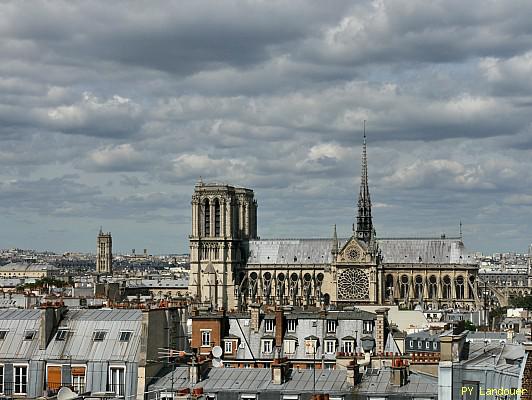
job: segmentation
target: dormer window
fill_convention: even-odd
[[[93,336],[93,341],[104,341],[105,337],[107,332],[105,331],[94,331]]]
[[[312,335],[305,338],[305,354],[310,355],[315,355],[317,351],[318,343],[318,338]]]
[[[130,331],[122,331],[120,332],[119,341],[122,342],[129,342],[130,339],[132,335],[132,332]]]
[[[355,350],[355,338],[350,336],[349,336],[342,338],[342,351],[346,353],[353,353]]]
[[[6,338],[8,331],[6,330],[0,330],[0,340],[4,340]]]
[[[296,331],[297,321],[296,319],[288,319],[287,322],[287,331],[290,332],[294,332]]]
[[[266,319],[264,322],[265,331],[268,332],[273,332],[275,324],[275,323],[274,319]]]
[[[337,323],[337,321],[335,320],[327,320],[326,325],[327,323],[327,333],[336,333]]]
[[[68,334],[68,329],[59,329],[56,334],[55,339],[57,341],[64,341],[66,338]]]
[[[373,331],[373,321],[369,320],[368,321],[364,321],[363,330],[364,333],[372,333]]]
[[[265,354],[271,354],[273,351],[273,339],[262,339],[262,353]]]
[[[32,330],[28,330],[24,332],[24,340],[29,341],[33,340],[35,336],[36,332]]]

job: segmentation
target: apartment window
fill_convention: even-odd
[[[413,348],[414,346],[414,341],[412,340],[410,340],[409,343],[410,348]]]
[[[285,339],[284,342],[284,353],[287,354],[294,354],[296,350],[296,340],[290,339]]]
[[[120,334],[119,341],[124,342],[128,342],[130,339],[132,335],[132,332],[130,331],[121,331]]]
[[[297,321],[298,320],[292,319],[288,319],[287,322],[287,331],[290,332],[294,332],[296,331]]]
[[[422,342],[420,341],[418,341],[417,344],[418,349],[422,349]]]
[[[2,365],[0,365],[0,393],[1,395],[4,391],[4,366]]]
[[[203,347],[207,347],[211,346],[211,331],[210,329],[208,330],[201,330],[201,346]]]
[[[225,344],[225,346],[224,353],[229,354],[233,352],[233,341],[229,340],[224,342]]]
[[[240,397],[240,399],[245,400],[255,400],[257,399],[257,395],[255,394],[242,394]]]
[[[109,369],[109,387],[110,391],[115,393],[116,396],[124,396],[125,392],[125,368],[121,366],[117,367],[111,366]]]
[[[29,330],[24,332],[24,340],[31,341],[35,336],[35,334],[36,332],[32,330]]]
[[[268,332],[273,332],[274,328],[274,320],[272,319],[266,319],[265,322],[265,331]]]
[[[4,340],[8,332],[7,330],[0,330],[0,340]]]
[[[342,351],[346,353],[352,353],[354,348],[354,341],[350,340],[345,340],[347,341],[343,341],[342,346]]]
[[[14,365],[14,394],[26,394],[27,390],[28,372],[28,365],[20,366]]]
[[[262,342],[262,352],[265,354],[271,354],[273,350],[273,340],[271,339],[263,339]]]
[[[326,353],[329,354],[334,354],[336,350],[336,341],[334,340],[327,340],[325,341],[325,345]]]
[[[66,338],[68,334],[68,330],[66,329],[59,329],[56,334],[55,339],[57,341],[64,341]]]
[[[299,395],[283,395],[282,400],[299,400]]]
[[[72,366],[71,368],[72,384],[73,391],[77,393],[81,393],[85,392],[85,388],[86,370],[84,366]]]
[[[102,341],[104,340],[106,335],[106,331],[95,331],[93,334],[93,341]]]
[[[433,349],[436,350],[437,350],[437,342],[433,342]]]
[[[327,320],[327,333],[334,333],[336,332],[337,322],[336,320]]]
[[[314,355],[316,352],[317,344],[317,340],[313,339],[308,339],[306,340],[305,341],[305,354],[310,355]]]
[[[430,349],[430,342],[427,341],[425,344],[425,348],[428,349]]]
[[[373,332],[373,321],[364,321],[363,325],[363,329],[364,333],[369,333]]]

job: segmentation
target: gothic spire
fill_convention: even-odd
[[[357,222],[356,237],[364,242],[369,243],[373,233],[371,210],[371,203],[368,183],[367,160],[366,138],[365,127],[365,119],[364,121],[364,132],[363,141],[362,162],[361,175],[360,190],[358,202],[358,209]]]
[[[332,253],[333,255],[337,255],[339,250],[338,238],[337,235],[336,224],[334,224],[333,236],[332,247]]]

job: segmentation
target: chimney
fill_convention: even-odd
[[[274,359],[271,366],[272,376],[272,383],[276,385],[280,385],[288,380],[289,372],[289,363],[286,361],[286,357],[282,359],[278,357],[278,358]]]
[[[359,366],[357,362],[356,358],[352,361],[351,361],[347,368],[346,380],[349,385],[353,387],[357,385],[360,379]]]
[[[400,387],[405,385],[408,381],[408,370],[406,366],[402,365],[402,359],[396,359],[396,364],[392,366],[391,371],[390,380],[390,384],[394,386]]]
[[[389,308],[383,307],[385,308],[379,308],[375,310],[377,315],[376,326],[376,355],[384,354],[384,350],[386,342],[386,329],[387,319]]]
[[[261,305],[254,303],[250,305],[250,317],[251,321],[250,324],[251,330],[255,333],[259,331],[260,321],[260,306]]]
[[[189,365],[189,380],[191,385],[194,385],[198,383],[201,379],[201,375],[200,368],[201,368],[200,364],[196,361],[195,356],[193,356],[190,364]]]
[[[464,347],[466,341],[467,331],[463,331],[458,334],[452,333],[446,334],[440,336],[440,361],[458,362],[462,359],[462,355]]]
[[[283,342],[284,330],[284,323],[283,312],[281,308],[280,307],[276,307],[275,314],[275,345],[276,347],[281,348]]]
[[[39,340],[39,350],[45,350],[48,344],[51,340],[53,335],[57,329],[62,318],[66,310],[64,307],[53,307],[47,306],[40,309],[40,317]]]

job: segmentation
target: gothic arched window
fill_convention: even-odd
[[[205,236],[210,236],[210,203],[208,199],[206,199],[204,205],[204,232]]]
[[[216,236],[220,236],[220,203],[218,199],[215,199],[214,201],[214,205],[215,225],[215,230],[214,235]]]

